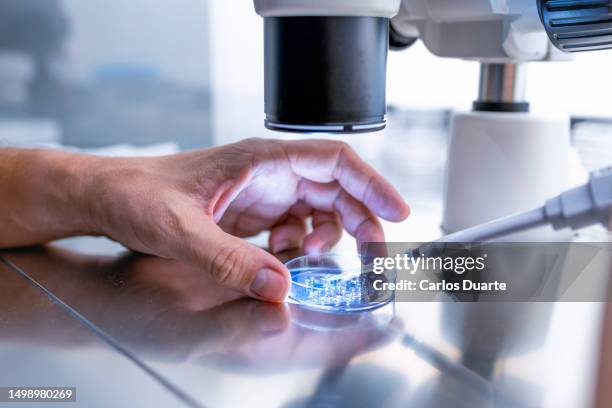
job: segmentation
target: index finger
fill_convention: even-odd
[[[359,157],[349,145],[343,142],[319,140],[301,140],[299,141],[288,141],[284,146],[294,172],[300,176],[315,182],[326,183],[337,181],[346,192],[361,202],[375,214],[390,221],[403,221],[410,213],[410,208],[395,188],[374,169]]]

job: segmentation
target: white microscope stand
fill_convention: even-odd
[[[567,114],[541,114],[529,112],[498,112],[474,111],[456,112],[452,117],[444,200],[443,227],[445,233],[454,232],[513,213],[529,209],[569,187],[570,120]],[[498,102],[510,104],[524,102],[524,74],[516,74],[527,67],[516,64],[482,64],[480,89],[478,102]]]

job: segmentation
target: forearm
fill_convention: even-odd
[[[90,169],[95,165],[96,157],[56,151],[40,150],[0,149],[0,248],[24,246],[44,243],[55,239],[79,235],[98,234],[89,214],[88,197],[92,183],[90,179],[94,176]]]

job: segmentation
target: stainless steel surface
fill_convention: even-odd
[[[238,294],[218,287],[199,270],[176,262],[132,254],[120,256],[87,256],[61,248],[45,248],[3,254],[10,260],[118,342],[132,354],[201,404],[212,407],[287,407],[330,406],[393,407],[398,406],[453,407],[586,407],[591,398],[602,305],[586,303],[505,303],[471,304],[443,303],[397,303],[394,308],[379,309],[375,313],[336,315],[309,312],[294,305],[273,305],[242,299]],[[2,297],[2,317],[9,311],[45,316],[46,311],[37,312],[29,307],[41,294],[29,290],[28,295]],[[60,343],[71,351],[66,357],[68,365],[83,349],[77,338],[63,334]],[[43,343],[54,336],[36,332],[36,321],[22,319],[25,332]],[[117,375],[117,371],[92,364],[87,371]],[[15,333],[16,329],[5,324],[1,333]],[[160,385],[152,383],[145,390],[160,391]],[[9,374],[3,364],[0,370],[5,379]]]
[[[77,388],[77,403],[53,403],[52,406],[89,407],[150,406],[175,406],[181,402],[173,394],[158,386],[157,382],[82,325],[46,296],[0,262],[0,385],[5,386],[73,386]],[[44,404],[24,403],[14,404],[0,403],[0,407],[16,406],[23,407],[40,407]]]
[[[526,82],[526,66],[523,64],[503,63],[481,63],[478,102],[499,102],[504,103],[525,102]]]

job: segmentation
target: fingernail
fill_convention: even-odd
[[[321,246],[320,253],[326,253],[330,251],[331,250],[331,246],[329,245],[324,245],[322,248]]]
[[[283,251],[289,248],[290,247],[290,243],[288,240],[284,240],[279,242],[274,245],[273,244],[272,252],[274,253],[278,253]]]
[[[282,301],[285,295],[286,287],[285,279],[281,274],[270,269],[264,268],[257,272],[255,278],[251,284],[251,291],[256,295],[264,300],[277,301]]]

